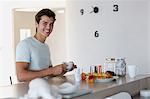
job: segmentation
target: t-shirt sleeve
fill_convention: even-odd
[[[16,62],[30,62],[31,58],[30,60],[31,56],[30,58],[30,52],[31,54],[30,49],[28,43],[24,41],[22,41],[19,43],[18,44],[16,48]]]

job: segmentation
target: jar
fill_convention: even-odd
[[[104,66],[104,72],[109,71],[115,72],[115,67],[116,61],[115,63],[115,58],[106,58]]]
[[[125,76],[126,74],[126,65],[125,58],[117,58],[116,61],[115,71],[116,75],[121,76]]]

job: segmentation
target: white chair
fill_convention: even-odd
[[[132,99],[131,95],[129,93],[125,92],[121,92],[119,93],[118,93],[114,95],[104,98],[106,99]]]

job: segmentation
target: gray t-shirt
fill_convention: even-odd
[[[46,43],[42,43],[33,37],[30,37],[26,39],[21,41],[17,46],[16,51],[16,62],[28,62],[30,63],[29,68],[29,70],[41,70],[47,68],[52,65],[51,62],[50,57],[50,53],[48,45]]]

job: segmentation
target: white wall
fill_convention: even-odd
[[[1,49],[0,64],[0,85],[5,85],[10,84],[9,79],[10,74],[11,76],[11,69],[13,72],[15,68],[11,68],[14,66],[12,56],[13,55],[12,52],[14,50],[9,50],[12,49],[12,24],[10,24],[12,21],[11,17],[12,17],[11,13],[12,14],[9,7],[7,8],[4,7],[5,5],[4,6],[0,5],[0,12],[2,13],[6,13],[4,14],[0,14],[0,34],[1,40],[0,38],[1,45],[2,51]]]
[[[148,60],[148,64],[147,69],[150,73],[150,2],[149,0],[148,7],[148,43],[149,41],[148,46],[148,57],[149,55]]]
[[[147,48],[148,42],[148,6],[146,1],[141,0],[135,1],[137,0],[100,0],[102,1],[96,0],[68,0],[66,5],[67,11],[66,9],[67,17],[67,23],[68,47],[69,45],[68,54],[68,58],[75,60],[79,66],[84,66],[84,68],[86,68],[86,72],[87,71],[90,65],[96,65],[103,64],[106,57],[126,57],[126,60],[127,64],[133,64],[137,65],[140,69],[139,73],[143,73],[150,72],[150,71],[147,71],[148,61],[148,46]],[[92,10],[92,6],[98,6],[100,11],[99,13],[95,14],[94,13],[88,14]],[[119,6],[119,11],[117,12],[113,12],[113,4],[118,4]],[[100,37],[96,38],[94,36],[94,31],[95,31],[98,30],[100,34]],[[85,9],[85,14],[81,16],[80,9]]]

